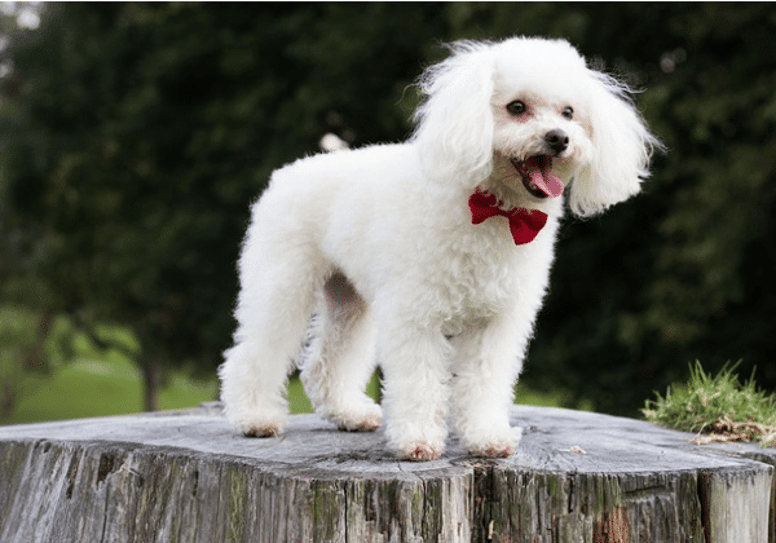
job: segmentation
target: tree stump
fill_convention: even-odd
[[[641,421],[562,409],[514,406],[511,423],[525,428],[517,454],[510,459],[488,460],[469,457],[452,438],[442,459],[425,463],[401,462],[387,452],[382,433],[345,433],[314,415],[295,415],[282,438],[246,439],[230,430],[215,404],[184,412],[137,415],[0,427],[0,539],[3,543],[60,542],[199,542],[244,541],[273,543],[336,542],[585,542],[604,543],[649,542],[774,543],[773,478],[776,451],[751,445],[696,445],[687,441],[689,434],[665,430]]]

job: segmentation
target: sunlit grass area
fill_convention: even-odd
[[[138,369],[127,359],[116,353],[111,353],[105,360],[81,359],[59,368],[54,375],[44,380],[29,394],[21,399],[8,423],[19,423],[92,417],[136,413],[142,411],[142,377]],[[181,372],[170,375],[160,392],[160,403],[163,411],[196,407],[202,402],[215,400],[218,396],[218,382],[216,376],[204,381],[194,380]],[[546,406],[564,406],[564,395],[538,393],[520,385],[517,390],[516,403],[520,404]],[[311,413],[313,409],[298,378],[292,378],[288,385],[288,398],[291,413]],[[375,373],[367,388],[367,393],[374,398],[379,398],[380,381]]]
[[[10,419],[10,423],[32,422],[134,413],[142,410],[143,393],[141,373],[133,364],[120,356],[116,356],[104,361],[84,359],[76,361],[61,368],[52,376],[44,381],[30,394],[22,398]],[[204,382],[191,379],[182,374],[173,374],[160,392],[160,407],[165,410],[195,407],[202,402],[217,399],[217,386],[215,378]]]

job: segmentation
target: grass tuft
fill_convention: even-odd
[[[690,378],[686,384],[675,384],[668,387],[665,397],[656,392],[656,399],[646,401],[642,412],[646,419],[662,426],[684,431],[706,434],[692,440],[700,444],[714,442],[745,441],[755,441],[764,446],[776,446],[776,397],[756,388],[753,374],[747,382],[741,384],[735,370],[741,362],[726,364],[715,377],[704,371],[700,362],[696,361],[695,365],[690,365]]]

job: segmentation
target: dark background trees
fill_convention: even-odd
[[[687,372],[687,363],[698,357],[710,367],[744,357],[743,373],[757,365],[760,384],[776,389],[776,366],[770,365],[776,316],[770,285],[775,256],[773,214],[776,179],[776,52],[769,45],[776,26],[776,9],[766,4],[43,4],[39,29],[21,29],[6,17],[0,88],[0,304],[37,316],[35,337],[44,337],[53,317],[65,315],[99,342],[111,343],[97,331],[101,322],[127,324],[140,340],[141,350],[132,352],[146,375],[148,408],[154,405],[154,389],[166,366],[188,364],[212,374],[229,342],[237,284],[234,267],[251,203],[262,190],[271,169],[316,150],[319,138],[331,131],[355,146],[404,139],[411,129],[409,117],[419,98],[410,84],[423,68],[446,54],[440,43],[463,38],[499,38],[521,33],[567,38],[597,64],[639,88],[638,105],[669,151],[656,159],[644,194],[592,221],[567,220],[562,231],[551,289],[530,353],[525,378],[535,386],[562,390],[591,399],[599,410],[630,413],[652,392]]]

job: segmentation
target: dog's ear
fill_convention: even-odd
[[[627,87],[607,75],[591,70],[589,128],[594,149],[591,163],[576,174],[571,186],[569,202],[572,211],[579,216],[588,216],[603,211],[612,205],[623,201],[639,192],[642,181],[649,176],[648,163],[654,149],[661,148],[661,144],[650,132],[629,96]]]
[[[490,48],[486,42],[461,41],[449,46],[453,54],[445,60],[427,69],[419,80],[418,87],[427,97],[413,115],[418,126],[411,140],[420,147],[421,158],[429,176],[456,180],[473,186],[489,175],[492,169],[494,120],[491,104],[493,89],[494,59]]]

